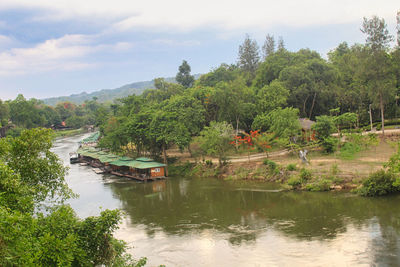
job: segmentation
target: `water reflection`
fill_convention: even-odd
[[[400,266],[400,195],[382,198],[361,198],[351,194],[335,193],[278,192],[276,186],[259,183],[228,182],[215,179],[176,178],[150,183],[139,183],[110,176],[95,175],[90,168],[73,165],[67,180],[72,189],[80,194],[80,198],[70,203],[82,218],[99,212],[99,206],[106,208],[120,208],[126,212],[127,217],[117,234],[135,247],[130,251],[135,255],[148,256],[151,266],[161,264],[176,266],[258,266],[305,265],[309,266],[334,265],[367,265]],[[69,152],[73,150],[77,142],[72,138],[58,142],[54,150],[67,161]]]
[[[109,185],[112,191],[123,202],[123,209],[127,211],[132,223],[158,227],[171,234],[185,234],[189,231],[211,228],[236,235],[232,239],[236,243],[242,240],[253,240],[259,232],[271,227],[280,231],[293,238],[309,240],[323,240],[335,238],[338,234],[346,232],[346,225],[351,223],[357,228],[363,227],[372,218],[377,218],[380,225],[391,225],[398,234],[400,208],[397,204],[400,198],[396,196],[386,198],[370,199],[357,197],[351,194],[335,193],[282,192],[276,193],[245,190],[237,190],[234,184],[212,179],[202,179],[172,178],[166,181],[161,181],[154,184],[119,184],[113,183]]]

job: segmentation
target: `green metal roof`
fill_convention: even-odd
[[[121,159],[114,161],[110,162],[110,164],[118,166],[125,166],[140,169],[148,169],[150,168],[163,167],[167,165],[161,163],[155,162],[143,162],[135,160],[122,160]]]
[[[83,143],[86,143],[97,142],[100,136],[100,132],[95,132],[95,133],[86,138],[79,142]]]
[[[123,156],[119,158],[119,160],[124,161],[132,161],[133,159],[129,157],[125,156]]]
[[[129,161],[119,160],[121,159],[118,159],[111,161],[108,163],[116,166],[128,166],[129,168],[128,162],[129,164]]]
[[[136,159],[137,161],[148,162],[154,162],[154,160],[150,158],[144,157],[140,157]]]
[[[93,147],[80,147],[77,152],[79,154],[83,156],[89,157],[100,160],[103,163],[109,163],[116,166],[125,166],[134,168],[139,169],[147,169],[166,166],[167,165],[157,162],[156,162],[149,158],[141,157],[135,160],[129,157],[124,156],[122,157],[112,154],[110,154],[104,151],[101,151]]]
[[[160,167],[165,167],[166,165],[161,163],[155,162],[147,162],[135,161],[132,167],[134,168],[141,169],[146,169]]]
[[[107,163],[118,160],[118,156],[117,155],[109,154],[107,155],[102,155],[98,158],[100,162],[105,163]]]

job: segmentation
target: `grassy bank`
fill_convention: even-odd
[[[323,191],[338,190],[349,190],[361,188],[363,184],[382,168],[396,151],[397,140],[388,140],[382,141],[377,145],[361,151],[355,151],[352,157],[343,157],[341,153],[330,154],[326,154],[317,149],[308,154],[309,164],[302,164],[297,155],[293,154],[287,154],[249,161],[241,162],[231,162],[226,165],[221,167],[209,160],[204,162],[192,163],[187,162],[173,168],[181,175],[188,175],[198,177],[216,177],[227,180],[253,180],[279,183],[284,189],[291,190]]]
[[[82,134],[87,132],[87,130],[83,128],[79,128],[81,129],[62,130],[56,130],[54,134],[55,138],[57,138],[71,136]]]

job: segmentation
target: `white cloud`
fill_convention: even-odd
[[[13,41],[10,37],[3,35],[0,34],[0,47],[6,46],[7,45],[11,45],[9,44],[13,43]]]
[[[13,48],[1,53],[0,54],[0,75],[6,76],[13,75],[18,75],[30,73],[38,73],[56,70],[66,70],[68,71],[82,69],[96,66],[95,62],[88,62],[87,56],[95,53],[102,52],[106,50],[116,50],[127,49],[128,43],[120,43],[108,45],[103,45],[93,44],[94,37],[85,35],[66,35],[60,38],[47,40],[44,42],[28,48]]]
[[[259,29],[267,29],[274,26],[281,25],[296,27],[315,25],[338,24],[360,22],[364,16],[368,17],[375,14],[388,20],[395,20],[396,10],[399,10],[398,0],[387,0],[383,1],[369,0],[282,0],[278,1],[266,0],[207,0],[199,1],[177,0],[162,1],[156,0],[139,1],[125,0],[104,1],[98,0],[62,0],[58,1],[50,0],[1,0],[0,9],[19,8],[37,8],[47,10],[46,15],[42,19],[56,20],[61,19],[72,19],[78,16],[115,21],[114,28],[123,31],[133,29],[146,29],[156,31],[172,30],[177,31],[187,31],[203,27],[214,27],[221,30],[250,29],[255,27]]]
[[[164,45],[169,46],[196,46],[200,45],[200,42],[195,40],[185,40],[181,41],[172,39],[156,39],[152,41],[152,43]]]

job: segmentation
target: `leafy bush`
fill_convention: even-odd
[[[398,148],[396,153],[391,156],[388,162],[383,165],[385,166],[383,167],[388,168],[389,171],[393,173],[400,173],[400,143],[398,143]]]
[[[394,188],[395,186],[396,191],[400,191],[400,177],[397,177],[393,183]]]
[[[364,136],[360,134],[349,134],[347,135],[346,136],[347,142],[343,145],[340,152],[339,157],[343,159],[354,159],[355,155],[359,152],[363,150],[365,150],[371,147],[371,146],[375,146],[379,144],[379,140],[376,134],[369,134],[368,136]]]
[[[235,176],[239,179],[246,179],[248,176],[250,172],[251,171],[245,168],[241,167],[239,168],[235,171]]]
[[[7,131],[6,135],[12,137],[17,137],[21,135],[21,132],[25,129],[21,127],[14,127]]]
[[[344,179],[340,177],[336,177],[336,176],[332,178],[332,182],[336,185],[339,185],[343,183],[344,181]]]
[[[332,133],[336,131],[336,127],[335,126],[333,117],[325,115],[321,116],[317,116],[316,118],[316,122],[312,127],[312,129],[316,131],[316,136],[319,140],[323,140],[329,137]]]
[[[325,137],[321,142],[322,147],[323,147],[325,152],[330,154],[331,153],[335,152],[337,147],[338,141],[338,139],[334,137]]]
[[[331,170],[330,170],[332,175],[337,175],[340,171],[340,170],[337,164],[335,163],[331,166]]]
[[[306,185],[306,189],[310,191],[316,192],[321,191],[329,191],[332,184],[332,183],[330,180],[326,179],[322,179],[310,184],[308,184]]]
[[[363,182],[362,187],[358,191],[360,195],[365,196],[379,196],[389,194],[398,191],[397,182],[395,179],[394,174],[390,172],[385,172],[384,170],[380,170],[373,173]]]
[[[277,163],[275,163],[275,162],[268,159],[264,159],[263,164],[268,166],[270,170],[275,170],[277,167]]]
[[[297,170],[297,168],[296,164],[292,163],[290,164],[288,164],[286,168],[288,171],[293,171]]]
[[[303,182],[308,181],[312,179],[312,175],[311,171],[304,168],[302,168],[299,175],[300,178]]]
[[[302,182],[303,181],[299,178],[301,177],[293,176],[292,177],[288,179],[287,184],[293,188],[297,188],[301,186]]]
[[[342,159],[346,159],[349,160],[354,159],[355,155],[362,150],[362,148],[359,144],[351,142],[346,142],[342,147],[340,151],[339,157]]]

